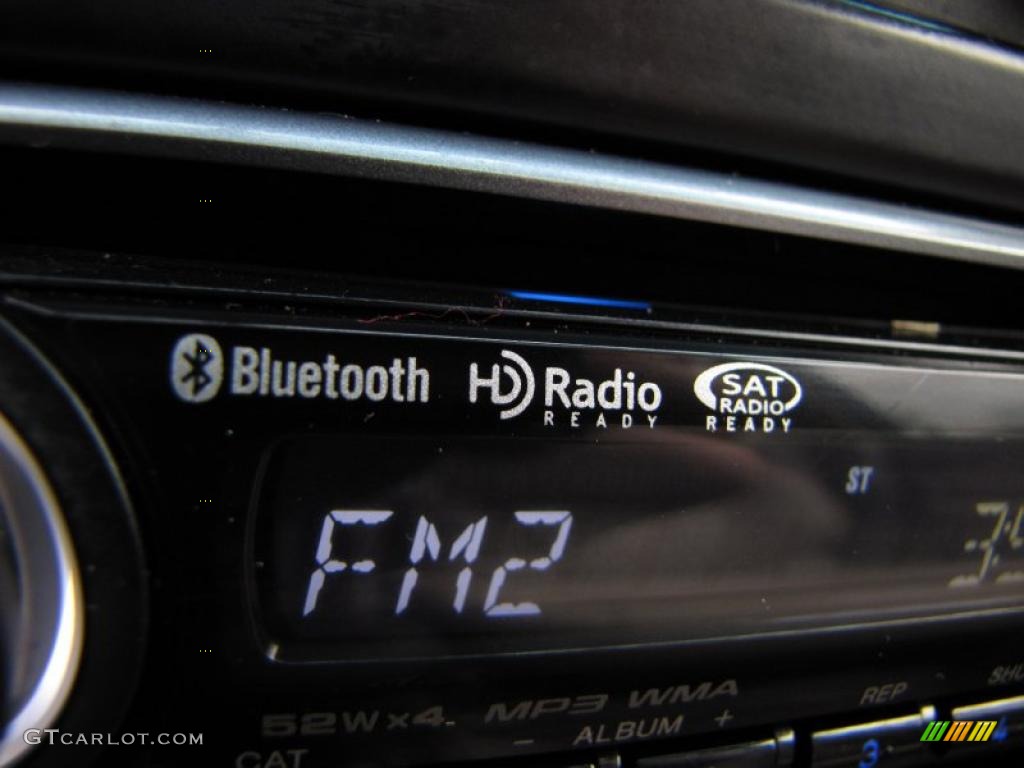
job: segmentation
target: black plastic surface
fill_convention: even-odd
[[[653,756],[639,759],[636,763],[636,768],[776,768],[780,759],[774,739],[678,753]]]
[[[764,311],[802,317],[822,329],[842,318],[879,321],[886,336],[891,319],[935,321],[949,327],[1000,328],[1017,333],[1024,327],[1017,303],[1024,290],[1024,272],[710,224],[455,191],[317,175],[45,149],[18,150],[0,149],[0,166],[17,182],[0,190],[5,219],[0,241],[20,245],[21,258],[3,266],[23,272],[42,269],[53,279],[81,275],[103,280],[150,281],[150,290],[169,291],[214,277],[234,291],[277,290],[286,284],[307,295],[329,285],[345,291],[342,274],[391,281],[418,281],[403,297],[423,295],[425,285],[477,285],[500,291],[518,289],[670,303],[686,308],[676,318],[702,307],[706,322],[719,323],[725,311],[756,325],[754,315]],[[164,256],[160,269],[136,256]],[[75,248],[105,254],[98,258],[84,257]],[[256,264],[258,276],[238,268]],[[444,291],[432,292],[438,301],[448,297]]]

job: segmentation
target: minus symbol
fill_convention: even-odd
[[[513,741],[513,746],[525,746],[533,744],[535,740],[533,739],[522,739]]]

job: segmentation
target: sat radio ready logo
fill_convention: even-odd
[[[795,409],[803,400],[803,387],[794,376],[776,366],[750,362],[732,362],[714,366],[702,372],[694,381],[693,389],[697,399],[716,415],[707,415],[705,425],[707,432],[752,432],[769,433],[777,431],[789,433],[792,427],[792,418],[786,415]]]
[[[211,400],[220,390],[224,376],[224,357],[219,343],[212,337],[206,334],[194,333],[181,337],[173,347],[170,363],[170,378],[172,389],[179,398],[187,402],[199,403]]]

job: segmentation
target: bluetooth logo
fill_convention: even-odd
[[[223,379],[223,355],[219,344],[213,337],[203,334],[188,334],[177,341],[171,354],[170,372],[171,384],[174,391],[182,400],[195,403],[204,402],[213,398],[219,390]]]

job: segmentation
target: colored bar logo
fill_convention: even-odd
[[[984,742],[990,739],[997,725],[997,721],[931,721],[921,736],[921,741],[928,742],[936,742],[940,741],[951,742]]]

